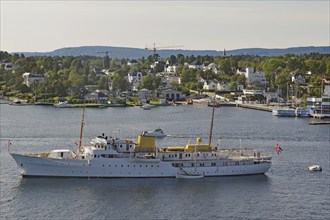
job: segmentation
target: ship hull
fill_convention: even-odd
[[[99,159],[86,160],[78,159],[62,159],[46,158],[17,154],[10,154],[16,162],[23,177],[62,177],[105,178],[141,178],[176,177],[179,171],[183,169],[186,172],[203,174],[205,177],[210,176],[228,176],[243,175],[262,174],[266,172],[271,168],[271,161],[246,165],[220,166],[181,167],[174,166],[172,161],[164,161],[157,159],[147,159],[141,160],[134,158]]]

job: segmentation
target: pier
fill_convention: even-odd
[[[313,121],[309,122],[309,125],[323,125],[330,124],[330,121]]]
[[[267,106],[263,104],[244,104],[236,103],[236,107],[239,107],[252,109],[264,111],[272,112],[272,110],[273,106]]]

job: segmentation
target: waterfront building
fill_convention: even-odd
[[[255,72],[254,71],[254,67],[248,67],[244,70],[240,70],[238,69],[236,73],[239,74],[245,75],[246,79],[247,86],[248,85],[253,86],[259,86],[264,87],[267,85],[267,81],[266,78],[265,73],[261,71]]]
[[[159,98],[166,99],[166,101],[179,101],[186,98],[185,94],[183,94],[179,91],[172,89],[161,89],[163,90],[158,90],[158,92],[157,93]]]
[[[27,72],[26,72],[21,76],[24,78],[24,82],[23,83],[29,87],[31,86],[32,82],[36,81],[37,82],[44,82],[45,79],[44,74],[34,74]]]
[[[108,102],[108,98],[106,94],[98,90],[95,91],[91,93],[86,95],[85,98],[86,102],[89,103],[103,104],[107,104]]]

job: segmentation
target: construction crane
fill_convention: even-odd
[[[146,45],[145,49],[148,50],[153,50],[154,53],[156,53],[156,50],[166,48],[171,48],[184,47],[182,45],[172,46],[166,46],[160,47],[156,47],[155,43],[154,43],[152,48],[148,47],[148,45]]]

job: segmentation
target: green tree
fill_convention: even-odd
[[[145,76],[142,79],[141,83],[141,87],[149,90],[154,90],[153,77],[149,74]]]
[[[109,69],[110,65],[110,59],[108,55],[109,54],[106,54],[103,59],[103,68],[105,69]]]
[[[68,80],[70,81],[72,86],[77,87],[82,86],[84,81],[84,79],[81,74],[77,73],[79,72],[75,70],[72,70],[69,75],[69,76]]]
[[[112,81],[112,90],[116,92],[120,92],[125,91],[128,89],[129,85],[129,83],[126,76],[127,76],[128,68],[126,67],[123,68],[115,72]]]
[[[231,64],[230,59],[224,58],[226,59],[222,59],[219,64],[219,66],[218,64],[220,70],[226,74],[230,74],[231,70]]]

